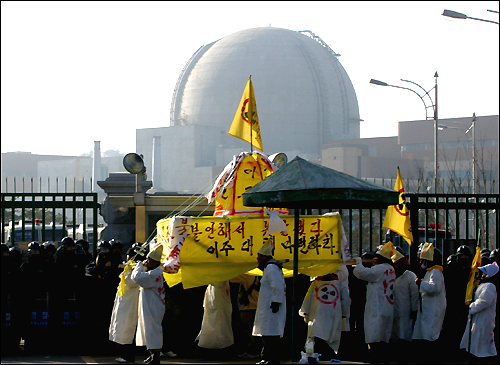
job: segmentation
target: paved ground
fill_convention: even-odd
[[[38,355],[30,355],[26,356],[20,355],[21,356],[9,357],[4,357],[0,360],[2,364],[118,364],[114,359],[114,357],[102,357],[80,356],[52,355],[48,356]],[[242,359],[214,360],[193,359],[171,358],[165,358],[160,359],[162,364],[254,364],[260,359]],[[145,357],[136,357],[136,364],[142,364]],[[359,362],[342,361],[342,363],[351,364],[364,364]],[[332,364],[330,361],[320,361],[319,364]],[[290,361],[281,363],[284,364],[290,364]]]

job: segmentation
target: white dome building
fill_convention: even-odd
[[[274,27],[263,27],[240,31],[200,48],[188,62],[179,79],[172,99],[170,125],[202,125],[217,126],[228,132],[249,75],[252,75],[264,149],[268,153],[296,150],[310,158],[319,160],[321,153],[321,145],[337,139],[359,138],[360,134],[358,105],[354,89],[346,72],[331,49],[325,44],[299,32]]]
[[[237,32],[200,48],[191,58],[180,75],[173,95],[170,114],[170,128],[137,130],[137,152],[144,154],[145,162],[152,161],[152,141],[154,136],[161,136],[162,173],[161,187],[153,181],[153,187],[170,191],[191,192],[193,188],[187,188],[186,180],[197,180],[195,192],[205,186],[200,168],[205,168],[207,178],[221,170],[213,167],[226,165],[237,152],[250,150],[249,144],[227,134],[231,125],[249,76],[252,75],[264,152],[269,155],[276,152],[285,152],[290,160],[297,155],[316,163],[321,160],[321,146],[334,140],[360,138],[360,119],[356,95],[350,79],[334,53],[322,40],[309,31],[298,32],[274,27],[260,27]],[[184,185],[180,185],[172,180],[174,175],[184,175]],[[183,170],[174,166],[177,159],[182,159]],[[174,149],[175,144],[183,152],[182,156]]]

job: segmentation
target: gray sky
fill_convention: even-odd
[[[1,152],[26,151],[39,154],[79,155],[93,149],[93,140],[101,140],[101,150],[118,149],[125,153],[135,152],[135,129],[168,126],[171,98],[178,77],[187,61],[199,47],[241,30],[270,25],[297,31],[310,30],[320,37],[336,52],[341,54],[339,60],[351,79],[357,95],[362,122],[361,137],[396,136],[398,121],[425,119],[425,107],[414,93],[394,88],[370,86],[369,79],[374,78],[397,86],[410,86],[399,79],[412,80],[428,90],[434,86],[434,72],[438,72],[438,105],[440,118],[494,115],[499,114],[499,25],[473,20],[454,20],[441,15],[444,9],[459,11],[471,17],[499,21],[499,15],[486,10],[499,10],[497,1],[455,2],[205,2],[44,2],[1,1]],[[254,85],[258,104],[258,85]],[[228,120],[228,131],[232,120]]]

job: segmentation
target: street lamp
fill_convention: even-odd
[[[499,22],[488,20],[478,18],[470,17],[466,15],[465,14],[450,10],[445,9],[442,14],[444,16],[453,18],[458,19],[471,19],[476,20],[493,23],[495,24],[499,24]],[[490,10],[487,11],[498,13],[498,11]]]
[[[401,79],[401,81],[408,82],[413,84],[417,86],[425,92],[422,95],[418,92],[411,88],[403,87],[389,84],[379,80],[371,79],[369,83],[380,86],[388,86],[411,91],[417,95],[422,101],[424,105],[426,113],[426,120],[433,118],[434,122],[434,172],[435,174],[434,179],[434,183],[435,193],[438,194],[438,169],[438,116],[438,90],[437,79],[438,75],[435,71],[435,86],[428,91],[418,84],[412,81]],[[429,93],[433,88],[435,91],[434,102],[432,98]],[[429,108],[432,108],[433,112],[433,116],[429,118],[428,111]],[[430,102],[428,106],[425,97],[427,96]]]
[[[471,132],[472,148],[472,190],[473,194],[476,194],[475,169],[475,132],[475,126],[476,118],[475,113],[473,113],[471,125],[469,126],[459,122],[452,122],[455,124],[459,124],[464,126],[467,130],[460,128],[439,124],[438,127],[440,130],[445,129],[456,129],[462,131],[465,135],[467,139],[467,142],[469,142],[468,133]]]

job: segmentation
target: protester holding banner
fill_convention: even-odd
[[[253,332],[253,336],[261,336],[263,345],[261,355],[262,359],[260,364],[280,364],[279,339],[283,336],[286,318],[286,313],[285,282],[282,270],[282,266],[273,258],[273,249],[270,243],[265,243],[257,254],[258,266],[263,272]]]
[[[421,295],[421,302],[416,321],[413,334],[413,340],[423,340],[420,347],[423,347],[422,356],[438,351],[434,342],[439,338],[446,310],[446,293],[443,274],[443,267],[440,265],[441,261],[441,254],[438,249],[435,249],[432,243],[425,243],[420,254],[420,261],[422,268],[426,270],[425,277],[421,279],[417,277],[415,281],[419,288]]]
[[[497,288],[494,282],[498,283],[498,266],[491,264],[477,268],[482,272],[482,277],[475,293],[474,300],[470,305],[469,314],[469,320],[460,345],[461,349],[465,349],[475,356],[482,358],[496,356],[497,352],[494,340],[494,335],[493,331],[495,324],[497,297]]]
[[[135,362],[135,350],[133,344],[138,321],[139,286],[131,279],[133,267],[136,263],[132,259],[135,254],[134,248],[130,248],[127,252],[127,262],[122,273],[120,275],[120,282],[116,294],[109,329],[109,340],[120,344],[120,357],[114,360],[121,363],[130,362]]]
[[[314,340],[314,351],[321,354],[327,359],[333,359],[339,349],[342,326],[342,318],[349,318],[350,306],[350,301],[348,289],[346,283],[341,282],[339,278],[336,274],[332,273],[322,276],[318,276],[312,281],[301,307],[299,313],[305,320],[308,326],[307,338]]]
[[[369,346],[372,359],[380,360],[384,356],[385,344],[389,343],[391,335],[394,310],[394,299],[393,292],[396,275],[392,263],[392,256],[401,254],[395,250],[392,242],[388,242],[377,251],[375,255],[377,260],[375,266],[369,268],[362,265],[361,257],[355,258],[356,264],[353,273],[357,277],[368,282],[364,319],[365,341]]]
[[[138,311],[139,316],[136,337],[136,342],[137,346],[146,346],[151,355],[145,360],[145,364],[160,364],[160,352],[163,344],[162,337],[163,336],[161,323],[165,312],[165,294],[163,282],[163,272],[160,264],[163,248],[161,245],[148,253],[146,262],[138,262],[133,271],[131,277],[134,282],[140,286],[139,296]]]

